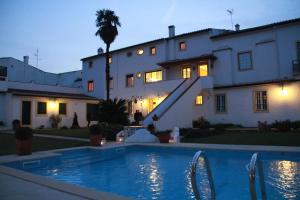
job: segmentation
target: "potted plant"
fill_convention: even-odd
[[[32,129],[28,127],[18,127],[20,128],[16,128],[15,132],[16,144],[16,151],[18,155],[30,155],[32,152]]]
[[[102,132],[102,130],[100,126],[98,125],[92,125],[92,127],[91,125],[89,129],[90,133],[90,142],[92,146],[101,146]]]
[[[156,135],[159,139],[160,143],[169,143],[170,137],[171,139],[170,133],[171,131],[169,130],[167,131],[162,131],[157,133]]]

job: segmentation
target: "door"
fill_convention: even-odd
[[[22,125],[30,125],[31,123],[31,102],[29,101],[22,101],[22,114],[21,121]]]

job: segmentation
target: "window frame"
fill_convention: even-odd
[[[58,105],[58,114],[61,115],[67,116],[68,111],[67,104],[66,102],[59,102]],[[65,104],[65,113],[63,114],[60,113],[60,106],[61,104]]]
[[[269,105],[268,90],[254,90],[253,93],[253,100],[252,98],[253,109],[254,113],[268,113],[269,111]],[[259,92],[266,92],[266,109],[264,110],[260,110],[256,109],[258,108],[257,106],[259,105],[255,102],[257,102],[257,93]],[[263,101],[263,100],[264,99],[260,100]]]
[[[87,91],[89,92],[93,92],[95,88],[94,85],[95,87],[94,82],[94,80],[89,80],[87,83]],[[92,88],[90,91],[90,86],[89,88],[90,84],[92,84]]]
[[[186,51],[187,47],[186,41],[181,41],[177,44],[179,44],[178,48],[179,46],[179,51]],[[181,48],[181,44],[184,44],[185,47],[183,49]]]
[[[217,93],[219,94],[215,94],[214,97],[215,109],[215,113],[218,114],[227,114],[228,108],[227,101],[227,97],[226,93]],[[217,96],[223,96],[225,97],[224,100],[225,101],[224,106],[225,107],[224,111],[218,111],[217,106]]]
[[[156,70],[144,72],[144,83],[147,84],[156,83],[162,81],[163,81],[163,70],[161,69],[157,69],[159,70]],[[159,72],[160,70],[162,74],[161,75],[162,79],[158,81],[147,82],[146,79],[147,72],[148,73]]]
[[[44,116],[42,115],[47,115],[48,111],[47,101],[37,101],[36,104],[36,115],[42,116],[40,115]],[[45,104],[45,113],[39,113],[39,103],[41,103]]]
[[[192,67],[187,65],[183,66],[181,68],[181,78],[185,79],[193,78],[192,77]],[[186,78],[184,78],[183,74],[185,73],[183,73],[184,69],[188,69],[186,68],[190,68],[190,76]]]
[[[238,52],[237,56],[238,66],[238,70],[240,71],[244,71],[253,70],[253,60],[252,51],[250,50],[248,51],[246,51]],[[250,59],[251,67],[249,68],[243,68],[245,69],[241,68],[240,57],[240,55],[241,55],[243,54],[250,54]]]
[[[156,46],[152,46],[149,48],[150,52],[151,57],[152,56],[156,55],[157,51],[157,50]],[[154,53],[153,54],[152,49],[154,49]]]
[[[126,88],[129,88],[134,87],[135,83],[134,74],[126,74],[125,77],[125,84]],[[132,85],[127,84],[130,82],[128,82],[128,78],[132,78],[133,80],[132,81]]]

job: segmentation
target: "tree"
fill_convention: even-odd
[[[100,37],[106,45],[106,54],[105,52],[106,60],[106,66],[105,70],[106,74],[106,100],[109,100],[110,87],[109,86],[110,77],[109,56],[109,52],[110,46],[113,42],[118,34],[118,31],[117,26],[121,27],[121,25],[119,21],[119,17],[115,15],[114,11],[107,9],[101,9],[103,10],[98,10],[96,13],[97,18],[96,21],[96,26],[98,29],[95,35]]]

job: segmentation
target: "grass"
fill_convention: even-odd
[[[80,129],[34,129],[33,132],[35,134],[55,135],[56,136],[72,137],[83,138],[89,138],[89,129],[87,128],[82,128]]]
[[[66,148],[70,147],[85,146],[89,145],[89,143],[87,142],[77,141],[65,140],[48,138],[34,137],[33,136],[33,141],[32,145],[33,152],[38,151],[48,150]],[[16,154],[15,145],[15,139],[13,134],[10,134],[0,133],[0,155]]]
[[[227,144],[250,145],[263,145],[286,146],[300,146],[300,132],[298,131],[296,132],[267,132],[263,133],[259,132],[227,132],[223,134],[216,135],[204,137],[192,138],[184,138],[183,137],[182,142],[193,143],[198,143],[221,144]]]

